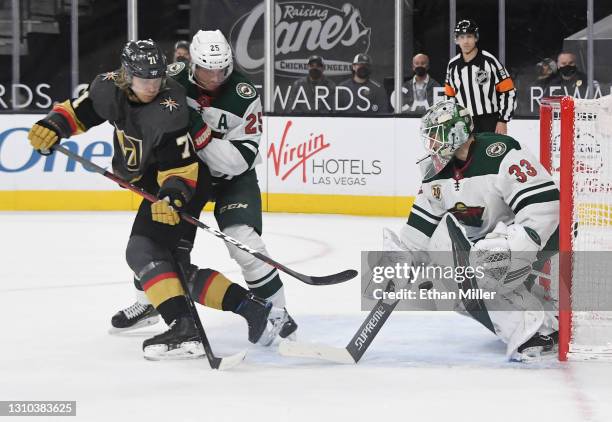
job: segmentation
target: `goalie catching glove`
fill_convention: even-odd
[[[536,260],[536,256],[540,248],[540,239],[536,232],[530,228],[515,224],[507,226],[502,222],[498,222],[495,228],[483,239],[474,244],[470,252],[470,264],[475,268],[479,266],[483,268],[485,276],[477,281],[479,286],[487,290],[505,292],[513,290],[524,281],[530,273],[532,263]]]

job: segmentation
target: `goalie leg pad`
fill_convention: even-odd
[[[529,340],[537,333],[548,335],[558,330],[558,323],[553,312],[544,310],[539,300],[523,286],[513,291],[500,296],[489,307],[496,310],[488,312],[493,322],[498,337],[507,344],[506,355],[509,359],[513,359],[519,347]]]

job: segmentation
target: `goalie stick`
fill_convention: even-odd
[[[456,268],[461,267],[466,268],[470,265],[469,260],[469,256],[472,244],[449,213],[446,217],[446,223],[452,244],[454,264]],[[470,315],[484,326],[495,334],[495,329],[486,308],[484,300],[479,298],[473,299],[469,299],[464,295],[461,299],[466,310]],[[478,286],[474,277],[467,277],[464,281],[458,284],[461,289],[466,292],[472,289],[477,289]]]
[[[397,305],[399,300],[391,303],[387,303],[380,299],[368,315],[355,335],[346,347],[337,347],[321,344],[282,340],[279,346],[279,353],[284,356],[314,358],[338,363],[349,364],[354,364],[359,361]],[[452,217],[447,216],[446,220],[449,234],[452,242],[453,256],[455,266],[469,266],[469,255],[472,245]],[[495,331],[484,302],[482,299],[469,299],[463,298],[463,302],[466,309],[471,316],[495,334]],[[478,288],[473,276],[458,284],[462,290]],[[426,281],[419,285],[419,289],[430,290],[433,286],[432,281]],[[530,268],[530,273],[537,276],[550,277],[550,275]],[[523,272],[524,268],[515,272]]]
[[[194,225],[250,254],[277,269],[309,285],[329,285],[338,284],[350,280],[357,276],[357,271],[352,269],[346,270],[335,274],[323,276],[312,276],[303,274],[293,270],[231,237],[220,231],[209,226],[187,213],[179,212],[181,219],[189,223]],[[157,197],[120,178],[114,174],[60,145],[56,144],[51,148],[64,154],[83,165],[85,168],[98,173],[108,178],[123,187],[137,194],[151,202],[158,201]]]
[[[279,345],[279,353],[284,356],[315,358],[343,364],[356,364],[363,356],[384,324],[399,302],[399,299],[390,303],[380,299],[372,309],[351,340],[344,348],[315,343],[309,343],[282,339]],[[393,281],[390,280],[385,291],[389,292],[394,289]]]
[[[343,348],[313,343],[308,343],[282,340],[279,346],[279,354],[286,356],[315,358],[338,363],[353,364],[359,361],[397,305],[399,300],[387,303],[380,299],[369,314],[357,332],[347,346]],[[469,255],[471,248],[471,243],[465,236],[462,230],[458,227],[453,218],[447,215],[446,221],[452,244],[454,265],[465,267],[469,265]],[[465,307],[469,314],[483,325],[494,333],[495,331],[484,302],[482,299],[462,299]],[[459,284],[460,288],[466,291],[477,287],[476,281],[472,277]],[[418,289],[429,289],[433,286],[429,280],[420,285]],[[391,280],[386,290],[393,288]]]

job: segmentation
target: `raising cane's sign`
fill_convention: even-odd
[[[350,3],[344,3],[338,7],[311,2],[287,1],[276,3],[274,16],[275,34],[275,70],[279,76],[295,77],[302,76],[308,72],[307,60],[310,55],[316,54],[324,58],[327,76],[351,74],[351,63],[354,56],[359,53],[367,53],[370,47],[371,28],[366,25],[359,9]],[[255,32],[263,26],[264,4],[260,3],[247,13],[238,18],[230,31],[230,42],[234,51],[236,63],[244,72],[251,74],[263,72],[264,55],[262,46],[252,42]]]

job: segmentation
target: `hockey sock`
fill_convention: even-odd
[[[281,289],[283,285],[278,272],[274,267],[270,272],[265,275],[264,276],[254,280],[245,280],[251,292],[256,295],[263,298],[268,298],[272,296]]]
[[[173,297],[165,301],[158,306],[156,308],[166,323],[168,326],[177,318],[190,315],[189,309],[187,304],[187,300],[185,296],[184,295]]]
[[[155,266],[152,270],[141,276],[140,283],[152,305],[157,309],[167,324],[169,324],[178,317],[189,314],[189,310],[187,304],[184,291],[178,278],[177,274],[169,263],[163,263]]]
[[[199,303],[205,306],[226,311],[234,311],[247,293],[245,289],[227,279],[223,274],[211,269],[199,269],[193,280],[192,295],[193,299]]]

